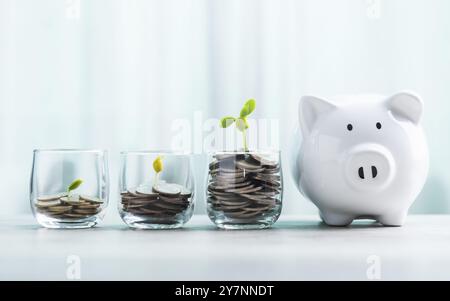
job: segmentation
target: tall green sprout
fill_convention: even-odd
[[[247,117],[255,110],[256,104],[255,99],[249,99],[244,105],[241,110],[239,117],[225,116],[220,121],[220,125],[222,128],[226,128],[235,123],[236,127],[242,134],[243,141],[244,151],[248,152],[247,137],[246,131],[250,127],[247,121]]]

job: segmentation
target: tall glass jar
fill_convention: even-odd
[[[34,150],[30,192],[31,208],[39,224],[49,228],[86,228],[94,226],[103,218],[108,203],[109,181],[107,154],[104,150],[57,149],[39,150]]]
[[[121,153],[120,191],[119,212],[124,222],[132,228],[147,229],[163,229],[178,228],[185,224],[192,216],[194,208],[194,200],[195,188],[192,170],[192,156],[186,153],[167,151],[131,151]]]
[[[270,227],[278,218],[281,212],[283,190],[280,151],[253,151],[251,152],[216,152],[209,154],[209,160],[206,195],[208,216],[219,228],[230,229],[260,229]]]

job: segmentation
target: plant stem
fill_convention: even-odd
[[[158,184],[159,174],[160,173],[155,173],[154,182],[154,186]]]
[[[247,152],[248,152],[247,139],[246,134],[246,130],[243,130],[242,133],[243,137],[243,141],[244,151]]]

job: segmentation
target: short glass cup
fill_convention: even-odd
[[[170,229],[182,227],[193,216],[194,206],[195,185],[192,168],[192,155],[187,153],[168,151],[129,151],[121,153],[120,196],[118,207],[121,218],[129,227],[140,229]],[[154,168],[154,162],[159,157],[161,158],[162,170],[157,174]]]
[[[268,228],[276,222],[281,212],[282,206],[283,184],[280,151],[252,151],[242,152],[213,152],[208,155],[208,170],[206,196],[208,217],[220,228],[227,229],[259,229]]]
[[[109,182],[107,152],[103,150],[87,149],[34,149],[30,193],[31,209],[39,224],[48,228],[88,228],[97,225],[103,218],[108,204]]]

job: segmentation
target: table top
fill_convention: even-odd
[[[237,280],[450,280],[450,215],[410,215],[404,227],[384,227],[368,221],[360,221],[347,228],[334,228],[321,224],[317,216],[284,216],[269,230],[219,230],[212,225],[206,216],[195,216],[184,228],[176,230],[133,230],[118,222],[105,223],[93,229],[71,230],[46,229],[38,226],[30,215],[11,217],[0,217],[0,280]]]

